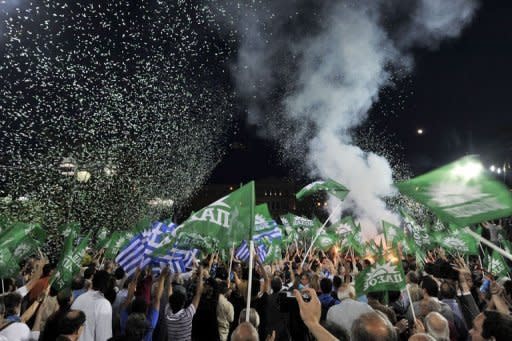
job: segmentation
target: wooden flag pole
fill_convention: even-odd
[[[500,248],[490,241],[471,230],[469,227],[465,227],[464,230],[466,232],[479,241],[484,244],[501,254],[503,256],[507,258],[512,261],[512,254],[511,254]]]
[[[324,230],[326,226],[329,221],[337,212],[341,207],[342,202],[340,202],[326,220],[322,226],[317,232],[315,236],[312,241],[310,246],[305,254],[301,264],[301,269],[304,265],[305,261],[307,257],[311,251],[314,245],[314,244],[319,236]]]
[[[249,243],[250,254],[249,259],[249,269],[247,290],[248,290],[247,296],[246,313],[246,322],[249,322],[250,316],[251,297],[252,287],[252,274],[253,270],[254,250],[254,241],[251,239]]]

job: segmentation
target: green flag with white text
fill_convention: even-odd
[[[381,259],[371,266],[368,267],[356,276],[356,280],[355,284],[356,294],[359,295],[365,294],[371,292],[394,291],[400,291],[404,289],[406,284],[404,272],[401,263],[394,264],[390,261],[387,262]]]
[[[491,273],[494,277],[508,276],[508,270],[509,272],[508,266],[503,257],[501,254],[494,250],[493,250],[492,254],[488,254],[485,258],[485,262],[487,271]]]
[[[432,242],[428,231],[426,227],[422,226],[418,223],[416,221],[404,208],[400,208],[399,211],[403,219],[405,229],[409,232],[412,237],[418,248],[428,249]]]
[[[469,234],[461,230],[453,230],[455,231],[443,232],[434,232],[432,236],[440,246],[450,253],[454,254],[457,253],[471,255],[479,255],[479,242]]]
[[[396,184],[400,192],[427,206],[444,222],[450,222],[460,227],[500,218],[512,215],[512,195],[505,186],[488,175],[476,157],[468,156],[423,175],[407,181]]]
[[[211,252],[219,248],[229,248],[234,244],[240,243],[243,239],[250,240],[252,236],[254,224],[255,189],[254,180],[246,185],[200,210],[194,213],[183,223],[175,230],[178,245],[186,243],[191,247],[199,248],[209,252]]]
[[[405,235],[404,229],[400,227],[388,222],[383,220],[382,222],[383,230],[384,235],[387,242],[391,242],[391,245],[395,245],[398,241],[400,241],[404,239]]]
[[[352,216],[346,216],[341,219],[337,222],[330,226],[330,230],[335,231],[337,235],[341,238],[343,238],[357,230],[358,228]]]
[[[56,271],[52,279],[53,285],[57,290],[61,290],[69,286],[75,274],[79,272],[81,267],[81,261],[85,252],[87,245],[88,245],[89,237],[83,238],[78,246],[74,247],[70,243],[71,238],[68,237],[64,252],[64,253],[56,268]]]
[[[305,197],[321,191],[324,191],[335,196],[343,201],[349,192],[347,188],[342,185],[331,179],[329,179],[325,181],[320,180],[312,183],[308,185],[303,188],[296,194],[296,198],[299,200]]]

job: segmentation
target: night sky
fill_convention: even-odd
[[[497,1],[482,1],[472,22],[465,28],[460,37],[443,41],[436,50],[418,49],[414,50],[415,64],[414,71],[391,88],[381,90],[380,100],[374,106],[366,123],[387,136],[386,143],[399,157],[413,175],[427,171],[467,154],[479,154],[486,165],[493,163],[499,164],[510,160],[512,149],[512,115],[511,110],[512,80],[512,27],[510,21],[512,14],[512,4],[509,0]],[[292,165],[281,162],[273,143],[257,137],[254,127],[240,119],[238,135],[233,138],[235,145],[211,176],[210,182],[234,182],[271,176],[296,178]],[[420,136],[416,131],[421,128],[425,133]]]

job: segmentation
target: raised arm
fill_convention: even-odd
[[[197,277],[197,281],[196,292],[193,298],[192,303],[197,310],[200,301],[203,290],[203,268],[201,267],[200,266],[198,270],[199,272],[199,276]]]
[[[133,278],[128,287],[128,292],[127,297],[123,303],[121,307],[121,309],[127,309],[128,307],[131,303],[135,294],[136,289],[138,280],[139,277],[141,272],[140,268],[137,268],[137,269]]]
[[[162,271],[159,278],[155,297],[153,304],[153,306],[155,310],[159,310],[160,308],[160,304],[162,295],[164,290],[165,282],[165,281],[168,277],[169,271],[169,267],[165,267]]]
[[[334,341],[338,339],[328,332],[325,328],[320,325],[321,309],[321,304],[314,289],[308,288],[303,290],[303,292],[307,292],[311,299],[310,302],[305,302],[302,297],[301,293],[297,290],[294,290],[294,294],[296,298],[299,305],[300,311],[300,315],[305,324],[317,340],[326,341]]]

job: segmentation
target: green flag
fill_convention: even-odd
[[[193,214],[182,224],[176,230],[176,237],[179,244],[183,244],[185,240],[189,247],[201,248],[207,252],[211,252],[216,249],[221,248],[230,248],[233,243],[238,243],[245,239],[251,240],[254,226],[254,215],[255,193],[254,180],[248,184],[222,198]]]
[[[11,252],[6,248],[0,248],[0,278],[4,278],[11,277],[18,275],[20,270],[18,263],[14,258]]]
[[[331,179],[324,181],[320,180],[312,183],[308,185],[303,188],[296,194],[296,198],[299,200],[305,197],[313,194],[320,191],[324,191],[335,196],[341,200],[344,200],[347,195],[349,191],[347,188],[342,185]]]
[[[484,258],[486,258],[486,267],[489,272],[494,276],[497,277],[504,276],[508,276],[508,272],[509,268],[502,255],[495,250],[493,250],[492,255],[488,255]]]
[[[460,230],[454,230],[456,231],[445,232],[447,233],[439,232],[435,232],[432,236],[440,246],[446,250],[451,253],[456,253],[472,255],[477,255],[479,252],[478,248],[479,242],[469,234]]]
[[[275,261],[281,260],[283,258],[282,253],[281,241],[276,239],[272,240],[266,239],[266,238],[262,240],[262,243],[266,245],[267,249],[267,253],[264,262],[265,264],[269,264]]]
[[[63,255],[56,268],[56,271],[52,279],[53,286],[58,290],[60,290],[70,285],[74,275],[80,271],[82,259],[89,241],[89,236],[83,238],[79,245],[74,248],[69,246],[69,242],[66,243],[65,251]],[[72,240],[69,236],[66,240]]]
[[[66,239],[70,236],[75,236],[72,238],[76,238],[79,235],[80,231],[80,224],[77,222],[70,222],[65,224],[64,224],[59,227],[61,235]]]
[[[315,242],[315,247],[316,247],[324,251],[328,250],[339,242],[339,238],[335,233],[323,231],[318,237],[316,241]]]
[[[96,235],[96,249],[99,250],[103,248],[109,240],[110,234],[110,233],[107,228],[104,227],[99,230],[98,231]]]
[[[345,244],[347,246],[353,249],[354,253],[358,255],[364,255],[366,251],[365,244],[362,237],[361,228],[359,224],[357,224],[355,229],[350,233],[346,235]]]
[[[105,243],[103,247],[105,248],[105,252],[104,256],[106,260],[111,260],[115,258],[123,246],[124,246],[133,238],[134,234],[132,233],[123,232],[119,231],[115,231]]]
[[[382,222],[383,230],[384,235],[387,242],[391,242],[392,246],[393,245],[397,244],[395,243],[404,239],[405,235],[403,228],[401,228],[395,225],[383,220]]]
[[[27,236],[29,236],[36,227],[37,225],[18,222],[12,224],[6,231],[2,232],[2,236],[0,238],[0,249],[5,248],[13,249],[17,245]]]
[[[400,208],[400,213],[403,219],[405,228],[411,235],[417,247],[425,250],[429,248],[431,241],[427,228],[417,223],[412,217],[404,208]]]
[[[19,262],[25,259],[30,255],[37,252],[37,249],[41,246],[39,242],[29,237],[27,237],[14,247],[12,254],[14,258],[18,262]]]
[[[487,175],[482,166],[476,158],[469,156],[413,179],[396,184],[400,192],[429,207],[441,220],[451,222],[460,227],[508,216],[512,216],[512,195],[505,186]]]
[[[341,239],[342,238],[343,238],[350,234],[358,228],[352,216],[346,216],[339,221],[331,225],[329,229],[335,231],[337,235],[339,235]]]
[[[405,277],[403,269],[400,263],[394,265],[391,261],[387,262],[380,258],[380,261],[367,268],[356,276],[356,280],[355,287],[357,295],[360,295],[371,292],[392,291],[402,291],[405,287]]]
[[[271,230],[275,228],[275,223],[269,211],[268,207],[266,203],[255,206],[254,230],[254,234],[262,233]]]

